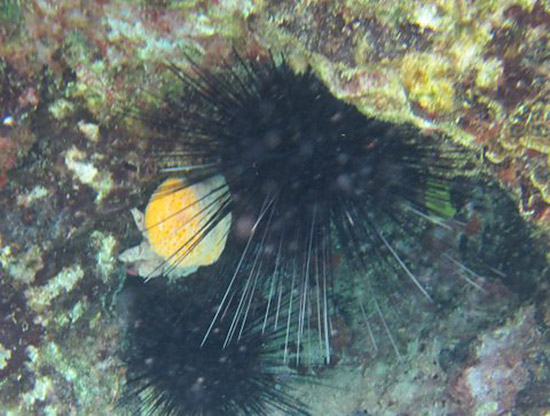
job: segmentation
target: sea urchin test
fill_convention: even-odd
[[[229,191],[224,178],[219,174],[199,183],[190,185],[178,178],[168,178],[156,189],[147,206],[144,214],[137,209],[131,210],[135,223],[144,236],[143,242],[139,245],[129,249],[121,254],[120,261],[134,265],[134,272],[146,278],[152,278],[163,274],[171,278],[175,278],[189,275],[202,266],[210,265],[217,261],[224,249],[231,222],[231,214],[225,215],[221,219],[217,218],[223,210],[224,202],[229,200]]]

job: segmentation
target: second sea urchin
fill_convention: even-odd
[[[283,368],[277,356],[277,339],[282,333],[263,334],[257,324],[242,330],[239,341],[224,345],[225,334],[230,324],[230,319],[220,320],[207,342],[201,345],[205,325],[209,324],[210,316],[204,312],[216,307],[209,295],[190,295],[176,286],[167,287],[167,282],[157,281],[144,284],[134,280],[123,297],[128,311],[128,345],[123,352],[128,370],[126,393],[120,402],[130,409],[134,407],[139,414],[183,416],[189,415],[204,416],[269,415],[275,408],[288,415],[309,415],[303,405],[281,385],[282,379],[292,378],[292,373]]]

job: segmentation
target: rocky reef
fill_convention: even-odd
[[[153,143],[138,121],[130,122],[123,115],[152,107],[151,95],[165,92],[173,83],[173,74],[166,69],[167,63],[187,68],[190,57],[205,68],[231,61],[234,47],[244,59],[258,59],[281,51],[296,72],[310,66],[335,96],[356,106],[365,114],[394,122],[410,122],[427,131],[437,131],[480,156],[479,171],[501,185],[531,232],[533,244],[543,247],[550,227],[550,4],[547,0],[465,1],[458,0],[404,1],[343,0],[339,1],[233,0],[224,1],[110,0],[94,1],[0,0],[0,277],[0,414],[125,414],[116,406],[126,374],[118,353],[125,316],[116,299],[127,273],[117,255],[140,240],[129,211],[143,204],[152,190],[145,156]],[[521,297],[498,283],[483,293],[468,288],[461,301],[441,311],[417,301],[398,306],[413,311],[410,325],[397,326],[409,342],[397,360],[391,345],[369,343],[366,333],[341,323],[336,347],[342,363],[320,371],[338,386],[338,393],[323,386],[297,386],[312,405],[313,414],[419,414],[422,408],[429,414],[542,414],[550,411],[549,282],[542,276],[531,276],[536,287]],[[382,323],[373,324],[372,332],[385,333]]]

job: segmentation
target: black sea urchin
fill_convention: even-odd
[[[186,294],[173,285],[168,287],[166,283],[157,280],[144,286],[136,281],[123,298],[127,300],[129,315],[128,345],[124,354],[128,365],[127,389],[121,404],[137,407],[140,414],[175,416],[211,416],[266,415],[276,408],[289,415],[308,415],[301,403],[286,392],[279,379],[288,379],[291,374],[281,367],[279,359],[275,358],[277,349],[273,344],[278,334],[262,335],[260,328],[243,329],[239,341],[224,346],[225,336],[230,320],[223,318],[213,330],[207,342],[201,346],[205,325],[210,324],[210,315],[204,312],[213,309],[208,297]]]
[[[140,116],[161,143],[172,145],[167,160],[157,158],[165,173],[184,176],[190,185],[221,175],[227,180],[228,190],[222,193],[217,188],[219,209],[209,211],[207,225],[196,233],[202,237],[231,212],[232,224],[225,255],[233,258],[233,270],[223,298],[205,338],[210,336],[225,307],[233,302],[235,314],[226,342],[230,342],[239,321],[246,320],[248,308],[256,294],[267,299],[265,315],[281,313],[281,296],[290,296],[283,319],[297,328],[292,335],[298,360],[303,339],[313,330],[327,360],[330,356],[331,292],[337,284],[333,267],[341,253],[361,286],[350,288],[363,298],[381,287],[386,289],[397,281],[408,282],[429,298],[430,294],[415,274],[414,261],[406,258],[411,251],[405,241],[419,242],[423,233],[431,227],[453,228],[446,223],[456,211],[451,203],[452,182],[456,174],[467,175],[469,161],[463,152],[440,137],[423,133],[411,125],[398,125],[363,116],[355,107],[335,98],[310,70],[297,75],[283,59],[270,58],[263,62],[245,61],[237,56],[235,65],[226,65],[222,70],[205,70],[194,64],[192,74],[172,66],[172,71],[184,85],[185,95],[164,99],[160,113]],[[182,260],[194,247],[174,247],[174,255]],[[441,239],[441,253],[447,244]]]

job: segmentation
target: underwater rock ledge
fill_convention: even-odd
[[[5,323],[0,329],[0,412],[8,414],[124,414],[116,406],[126,374],[118,355],[125,315],[114,301],[126,276],[117,258],[129,241],[138,244],[140,236],[134,229],[128,209],[142,204],[147,184],[140,175],[147,170],[140,159],[152,146],[140,125],[127,125],[117,119],[122,109],[151,107],[149,92],[169,90],[173,80],[164,67],[167,61],[186,67],[188,50],[205,67],[214,67],[230,57],[234,46],[248,59],[283,50],[296,72],[310,65],[335,96],[355,105],[365,114],[394,122],[410,122],[427,131],[442,131],[452,140],[483,155],[480,166],[509,191],[523,218],[537,226],[542,244],[550,228],[550,65],[550,4],[546,1],[399,1],[381,2],[364,0],[295,2],[289,1],[111,1],[85,2],[75,1],[0,1],[0,218],[0,310]],[[493,288],[500,300],[469,293],[464,302],[436,318],[437,311],[421,312],[414,328],[420,334],[404,353],[407,372],[392,354],[365,352],[358,339],[342,335],[342,354],[355,369],[348,375],[345,366],[326,370],[348,394],[340,396],[324,391],[316,411],[339,415],[365,410],[369,414],[396,414],[430,408],[433,412],[476,411],[481,414],[518,409],[524,414],[550,412],[548,365],[550,353],[547,336],[550,325],[547,281],[535,276],[537,295],[520,302],[502,286]],[[495,370],[501,378],[492,380],[496,397],[475,384]],[[298,386],[311,403],[319,400],[319,390]],[[502,353],[506,361],[487,360],[488,350]],[[113,222],[114,212],[124,212]]]

